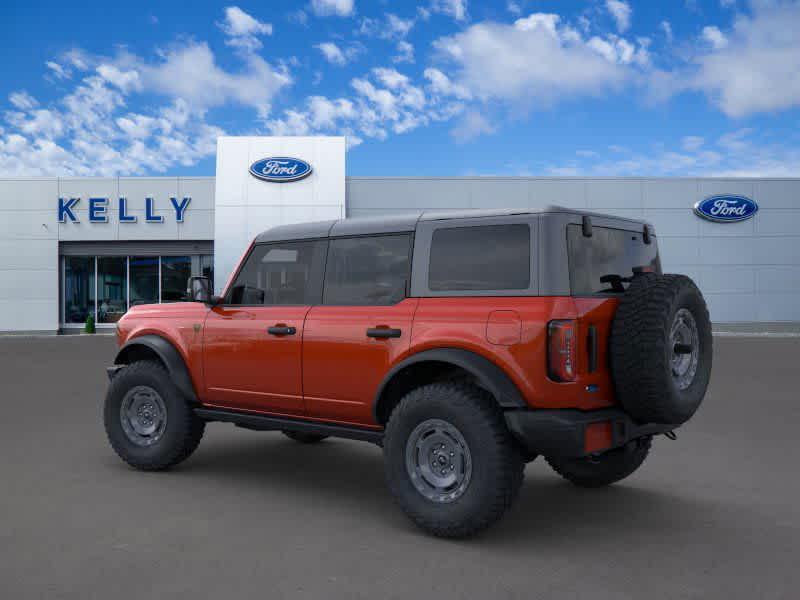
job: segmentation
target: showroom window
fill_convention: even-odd
[[[213,286],[213,255],[161,256],[77,256],[69,255],[62,258],[63,275],[62,280],[62,323],[68,327],[82,327],[89,316],[93,316],[98,326],[112,326],[134,305],[187,301],[186,289],[189,277],[202,275],[210,278]]]

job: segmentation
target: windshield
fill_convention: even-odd
[[[584,237],[581,225],[571,224],[567,228],[567,234],[571,290],[573,295],[621,293],[626,289],[634,273],[638,271],[661,273],[661,268],[655,236],[650,244],[644,244],[642,233],[631,231],[593,226],[591,237]]]

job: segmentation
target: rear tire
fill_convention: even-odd
[[[550,457],[546,458],[547,463],[552,467],[554,471],[575,485],[582,487],[600,487],[609,485],[619,481],[629,476],[641,466],[648,454],[651,446],[651,437],[646,437],[638,440],[634,440],[622,447],[611,450],[596,457],[585,457],[574,459],[559,459]]]
[[[107,436],[112,448],[123,461],[140,470],[151,471],[167,469],[181,462],[190,456],[198,446],[205,430],[205,422],[197,417],[161,363],[153,361],[137,361],[120,370],[111,381],[104,404],[104,423]]]
[[[283,430],[282,433],[287,437],[302,444],[315,444],[320,442],[328,437],[327,435],[323,435],[297,431]]]
[[[514,440],[507,429],[500,409],[488,393],[470,384],[446,382],[422,386],[408,393],[393,410],[386,428],[384,443],[385,466],[388,486],[396,501],[417,526],[437,537],[460,538],[476,534],[500,519],[517,495],[523,479],[524,461]]]

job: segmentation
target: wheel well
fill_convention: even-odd
[[[447,362],[437,361],[425,361],[412,364],[397,372],[385,386],[375,407],[375,414],[379,423],[383,424],[387,423],[393,409],[407,393],[419,386],[436,382],[450,380],[468,381],[479,385],[477,378],[467,370]]]
[[[148,346],[136,344],[123,348],[120,352],[115,361],[116,364],[131,364],[138,361],[149,360],[158,362],[166,367],[160,355]]]

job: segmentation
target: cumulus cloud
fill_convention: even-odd
[[[333,42],[325,42],[313,46],[320,51],[325,59],[330,63],[337,66],[344,66],[355,59],[362,51],[362,47],[357,45],[352,45],[342,48]]]
[[[452,17],[457,21],[464,21],[467,17],[467,0],[433,0],[430,5],[428,10],[432,12],[444,14]]]
[[[705,26],[702,31],[702,38],[715,49],[720,49],[725,48],[728,44],[727,37],[722,33],[718,27],[714,26]]]
[[[457,142],[464,143],[482,135],[492,134],[497,130],[481,113],[476,110],[468,110],[461,118],[458,124],[451,130],[451,134]]]
[[[208,109],[225,105],[240,105],[250,108],[261,118],[268,118],[273,97],[292,82],[284,67],[273,66],[252,52],[239,53],[240,69],[231,70],[221,67],[207,44],[190,40],[162,49],[152,61],[122,50],[112,57],[91,54],[79,49],[73,49],[47,62],[47,70],[70,88],[56,101],[43,103],[24,91],[14,92],[8,100],[13,108],[2,115],[9,130],[0,130],[0,173],[6,175],[129,175],[164,172],[174,166],[189,166],[215,152],[217,136],[225,134],[223,129],[207,122]],[[262,24],[227,18],[233,13],[226,12],[228,35],[239,38],[264,30]],[[146,109],[135,111],[127,107],[140,96],[147,98]]]
[[[396,63],[415,63],[414,52],[414,46],[410,43],[404,40],[402,40],[397,43],[396,49],[397,53],[392,57],[392,61]]]
[[[630,75],[630,63],[645,55],[633,43],[616,36],[604,38],[596,36],[587,41],[577,29],[561,22],[559,14],[534,13],[509,25],[490,22],[476,24],[457,34],[437,40],[434,44],[443,60],[455,66],[455,76],[451,78],[471,95],[483,100],[504,100],[525,106],[533,104],[547,105],[563,98],[598,94],[619,87]]]
[[[726,35],[715,28],[706,28],[703,35],[712,42],[713,47],[706,53],[701,53],[697,60],[697,71],[690,80],[687,86],[704,91],[728,116],[739,117],[758,112],[771,112],[800,106],[800,37],[797,33],[797,25],[800,21],[800,1],[754,2],[752,15],[737,15],[731,32]]]
[[[626,152],[619,158],[610,159],[606,152],[580,151],[580,160],[545,166],[544,172],[550,174],[621,176],[702,176],[725,177],[794,177],[800,169],[800,151],[795,146],[768,141],[767,136],[758,136],[751,128],[729,131],[717,140],[709,141],[693,135],[682,138],[680,148],[674,148],[656,142],[649,150],[638,152]]]
[[[314,14],[318,16],[338,16],[342,17],[351,16],[354,12],[354,4],[353,0],[311,0],[311,9]]]
[[[224,9],[224,20],[217,25],[228,37],[226,44],[252,51],[262,48],[262,43],[257,36],[271,35],[273,31],[272,24],[260,21],[236,6],[229,6]]]
[[[622,0],[606,0],[606,7],[607,9],[614,19],[619,32],[623,33],[630,28],[631,22],[632,9],[628,3]]]

